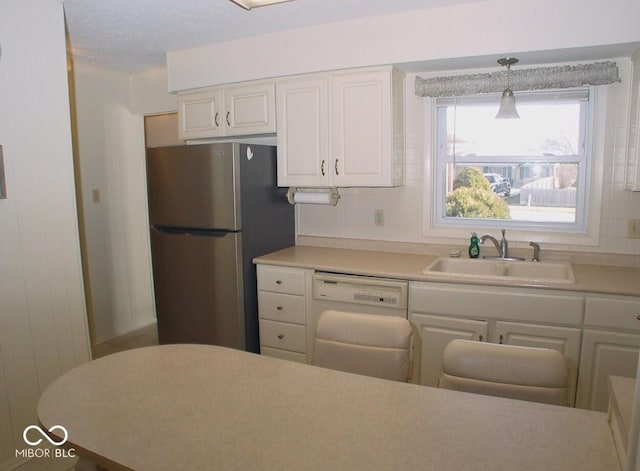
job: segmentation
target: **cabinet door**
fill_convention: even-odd
[[[609,398],[608,387],[608,377],[612,375],[635,378],[640,347],[640,335],[633,334],[585,329],[583,336],[576,406],[582,408],[603,411],[607,411]]]
[[[276,89],[277,126],[278,130],[277,141],[277,156],[278,186],[329,186],[328,137],[328,80],[324,77],[296,79],[278,83]]]
[[[390,186],[391,176],[392,144],[392,116],[391,73],[387,70],[383,71],[356,72],[331,76],[331,130],[330,165],[335,186]]]
[[[464,319],[411,313],[410,320],[418,331],[414,363],[414,381],[426,386],[437,387],[444,349],[451,340],[456,339],[477,340],[481,341],[487,339],[488,322],[481,320]]]
[[[194,93],[179,94],[178,99],[179,138],[183,140],[192,139],[222,136],[223,130],[221,119],[223,95],[222,91],[218,89]]]
[[[225,109],[224,124],[226,128],[225,133],[228,136],[275,133],[276,129],[275,102],[275,86],[273,82],[254,84],[225,89]]]
[[[574,405],[580,349],[581,329],[556,326],[537,325],[511,322],[497,321],[495,329],[495,342],[513,345],[546,348],[557,350],[564,354],[568,361],[569,375],[569,399],[570,405]]]

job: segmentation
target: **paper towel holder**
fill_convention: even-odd
[[[310,188],[290,187],[287,192],[286,196],[289,203],[293,205],[296,204],[315,204],[336,206],[340,197],[337,187],[319,188]]]

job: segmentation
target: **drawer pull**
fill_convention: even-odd
[[[281,284],[283,283],[282,280],[276,280],[276,284],[280,285]]]
[[[639,315],[635,318],[638,320],[640,320],[640,315]]]
[[[479,335],[479,341],[482,342],[483,340],[483,335]]]
[[[278,306],[275,308],[279,311],[282,311],[283,310],[283,306]]]
[[[284,339],[284,334],[279,334],[278,333],[277,338],[280,340]]]

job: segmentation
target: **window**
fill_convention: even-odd
[[[435,193],[432,225],[438,227],[482,227],[578,234],[587,232],[588,197],[590,177],[590,125],[593,106],[589,87],[569,90],[516,93],[517,109],[521,119],[495,119],[500,95],[491,94],[435,99],[435,154],[433,171]]]

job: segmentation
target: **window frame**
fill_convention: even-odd
[[[434,242],[445,242],[463,235],[468,239],[469,232],[494,231],[504,228],[508,230],[514,240],[534,240],[542,242],[577,245],[597,245],[599,237],[602,178],[606,90],[593,87],[581,87],[577,89],[549,90],[534,92],[519,92],[516,96],[524,94],[544,100],[545,96],[556,95],[572,97],[588,92],[588,101],[581,109],[581,126],[579,140],[583,158],[580,163],[575,223],[563,223],[444,217],[445,184],[444,171],[448,159],[438,158],[438,144],[443,142],[438,133],[446,133],[446,123],[439,127],[438,110],[441,104],[451,103],[455,100],[479,100],[499,102],[499,94],[453,98],[425,98],[424,112],[425,128],[427,133],[431,132],[431,139],[425,139],[425,175],[423,223],[423,236]],[[513,163],[513,157],[492,157],[491,163]],[[526,156],[520,156],[529,163],[540,161],[548,162],[549,158]],[[567,161],[576,162],[575,156],[556,156],[553,161]],[[465,162],[457,156],[456,163]]]

